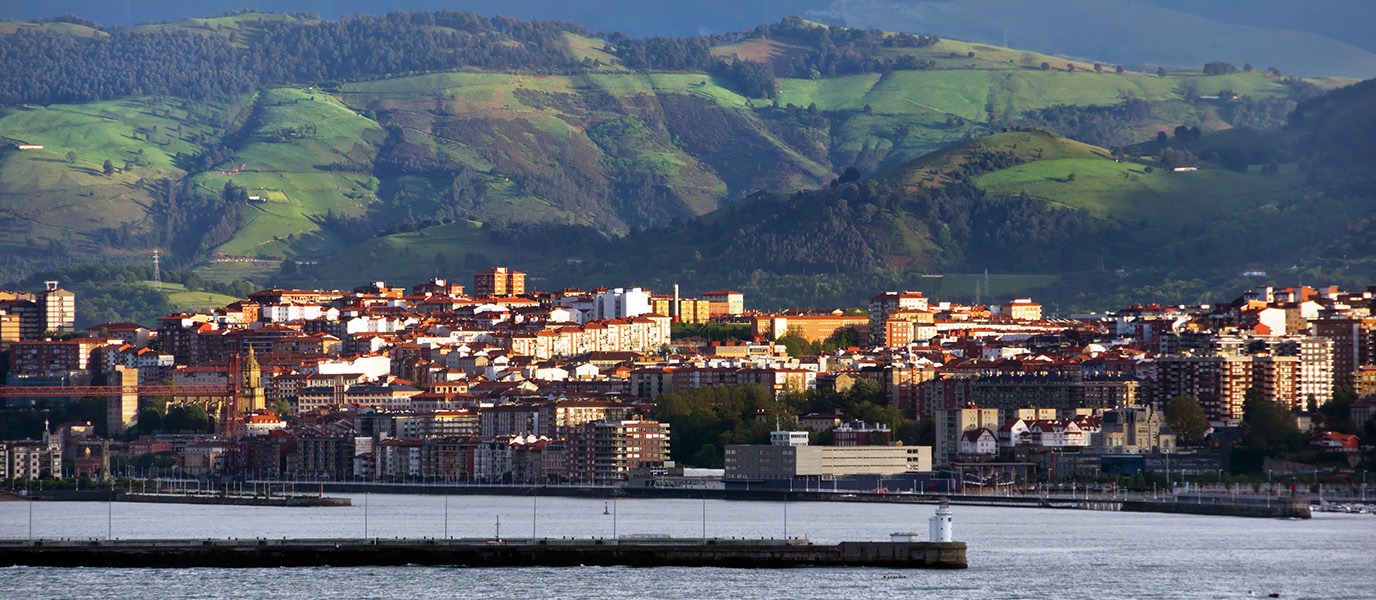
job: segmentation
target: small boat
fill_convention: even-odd
[[[609,515],[611,514],[609,508],[609,503],[604,502],[604,515]]]

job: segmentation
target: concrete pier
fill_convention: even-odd
[[[649,538],[643,539],[337,539],[177,540],[0,540],[0,566],[104,567],[135,568],[232,567],[259,568],[325,566],[391,566],[410,565],[479,567],[613,565],[645,567],[666,566],[748,568],[823,567],[856,567],[956,569],[968,567],[964,542],[844,542],[833,545],[815,545],[805,540],[762,540]]]
[[[57,501],[130,502],[176,504],[196,504],[293,507],[310,507],[351,506],[350,498],[321,497],[302,494],[294,495],[244,495],[234,494],[222,495],[211,492],[199,493],[147,493],[101,490],[50,490],[38,491],[31,491],[32,499],[40,501]],[[15,496],[19,499],[27,499],[22,496]]]

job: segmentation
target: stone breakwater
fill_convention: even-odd
[[[1306,498],[1279,498],[1264,502],[1253,499],[1242,501],[1225,497],[1201,496],[1197,497],[1183,496],[1169,502],[1147,501],[1122,502],[1121,510],[1127,512],[1156,512],[1182,514],[1213,515],[1265,518],[1279,518],[1308,519],[1312,517],[1310,501]]]
[[[131,568],[234,567],[384,566],[417,565],[483,567],[613,565],[645,567],[675,566],[686,567],[768,568],[811,567],[870,567],[912,569],[961,569],[967,567],[965,542],[843,542],[832,545],[817,545],[801,539],[763,540],[660,538],[624,539],[359,539],[151,540],[0,540],[0,566],[101,567]]]

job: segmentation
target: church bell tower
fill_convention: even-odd
[[[254,350],[250,347],[247,356],[240,366],[240,389],[238,403],[241,410],[247,412],[266,409],[265,391],[262,385],[261,368],[255,357]]]

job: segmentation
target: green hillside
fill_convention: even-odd
[[[99,37],[109,35],[104,32],[85,25],[65,22],[54,22],[38,23],[18,21],[0,21],[0,35],[11,34],[19,31],[53,33],[78,37]]]
[[[919,289],[946,298],[973,299],[979,281],[984,299],[1035,293],[1061,310],[1100,308],[1105,298],[1130,298],[1140,292],[1147,300],[1211,302],[1210,293],[1244,284],[1236,273],[1253,269],[1278,271],[1332,243],[1338,232],[1353,232],[1351,223],[1372,223],[1371,201],[1361,197],[1322,197],[1300,192],[1306,187],[1294,164],[1280,165],[1274,172],[1253,165],[1243,173],[1202,159],[1197,171],[1172,173],[1159,156],[1116,157],[1110,151],[1039,131],[1012,131],[961,143],[868,179],[816,192],[763,194],[705,215],[699,220],[605,240],[589,229],[484,231],[475,224],[439,225],[416,232],[382,237],[286,280],[344,285],[335,273],[357,273],[358,277],[420,278],[460,273],[501,261],[543,278],[542,289],[609,281],[661,290],[674,282],[690,289],[725,285],[748,292],[755,306],[770,308],[799,303],[831,307],[857,304],[874,289]],[[1362,229],[1339,237],[1352,248],[1374,237]],[[1361,270],[1319,271],[1314,274],[1361,278]],[[987,287],[977,274],[985,269],[992,271]]]
[[[1322,120],[1324,92],[1350,80],[1294,78],[1220,63],[1169,73],[1146,73],[980,44],[845,28],[825,28],[794,18],[738,36],[638,39],[615,35],[600,39],[569,23],[493,20],[465,13],[411,13],[330,21],[250,13],[92,33],[66,27],[38,27],[37,50],[14,44],[0,27],[0,50],[21,57],[16,71],[0,73],[0,213],[1,275],[16,279],[38,270],[163,250],[169,263],[222,283],[243,279],[340,286],[372,279],[414,278],[510,263],[560,286],[620,282],[741,287],[767,298],[846,304],[878,286],[974,291],[962,274],[994,272],[993,288],[1018,291],[1068,276],[1171,279],[1191,269],[1238,272],[1240,265],[1277,266],[1330,244],[1358,250],[1365,241],[1335,233],[1370,216],[1361,185],[1335,190],[1330,181],[1364,181],[1361,168],[1329,170],[1371,149],[1357,145],[1335,153],[1332,139],[1362,128],[1360,107]],[[113,77],[87,60],[115,43],[126,49]],[[1296,107],[1316,128],[1279,131]],[[1188,163],[1198,171],[1171,174],[1169,166]]]
[[[1283,201],[1302,180],[1291,167],[1283,174],[1263,176],[1220,169],[1210,169],[1189,173],[1172,173],[1158,166],[1153,173],[1146,173],[1147,161],[1125,160],[1117,163],[1105,155],[1091,158],[1070,158],[1041,161],[1009,168],[975,178],[976,184],[994,194],[1024,194],[1046,199],[1058,205],[1074,209],[1085,209],[1098,216],[1132,220],[1166,221],[1185,224],[1209,221],[1255,206]]]
[[[151,281],[145,281],[144,284],[156,290],[160,290],[167,296],[167,301],[174,310],[182,312],[207,311],[221,308],[240,299],[235,297],[217,293],[204,291],[190,291],[182,284],[165,282],[160,285]]]
[[[309,260],[324,259],[382,231],[410,230],[446,219],[584,225],[612,235],[702,215],[763,189],[794,190],[820,187],[850,166],[866,173],[892,168],[956,143],[1020,125],[1048,127],[1098,143],[1143,141],[1182,124],[1207,130],[1228,128],[1236,110],[1198,98],[1230,89],[1248,101],[1294,105],[1300,95],[1344,82],[1283,80],[1259,71],[1208,76],[1186,71],[1161,77],[979,44],[886,35],[874,39],[852,32],[838,43],[867,46],[872,72],[803,73],[817,48],[817,26],[799,21],[773,26],[769,37],[748,37],[711,47],[712,60],[767,61],[776,72],[772,97],[748,97],[739,79],[705,68],[628,68],[628,50],[575,31],[558,31],[550,43],[582,67],[575,73],[464,68],[424,74],[396,73],[344,82],[316,80],[221,101],[191,101],[163,96],[41,107],[15,106],[0,119],[0,135],[15,142],[44,144],[50,155],[76,151],[79,161],[65,166],[41,154],[6,153],[0,160],[0,204],[11,213],[16,247],[57,247],[78,255],[101,254],[105,244],[160,246],[180,255]],[[282,32],[339,25],[276,14],[249,13],[139,27],[143,31],[221,40],[242,51],[283,43]],[[166,192],[148,186],[166,178],[203,213],[226,210],[214,203],[229,182],[262,199],[202,225],[170,221],[168,210],[153,207]],[[1072,124],[1089,120],[1076,111],[1100,111],[1115,124],[1110,132]],[[1119,117],[1125,98],[1148,103],[1144,113]],[[122,171],[107,177],[91,177],[107,157]],[[201,236],[176,231],[213,223],[218,233]],[[67,24],[49,24],[52,35],[82,35]],[[434,24],[428,30],[458,35],[462,26]],[[843,63],[817,63],[823,69],[857,69]],[[83,215],[67,209],[79,197]]]
[[[207,193],[218,193],[228,181],[248,189],[248,194],[262,199],[246,206],[240,227],[232,239],[214,248],[216,252],[237,256],[279,258],[303,253],[318,254],[341,250],[347,245],[319,227],[317,220],[331,211],[344,215],[361,215],[377,202],[378,180],[370,173],[377,149],[386,136],[378,124],[348,109],[330,95],[310,90],[280,88],[267,91],[256,99],[250,123],[239,134],[238,147],[229,160],[191,178],[194,185]]]
[[[1110,153],[1105,149],[1067,139],[1047,132],[1034,130],[1000,133],[951,146],[928,154],[875,176],[877,180],[896,183],[907,189],[941,186],[955,182],[976,170],[989,170],[979,162],[983,157],[995,153],[1017,162],[1040,164],[1044,162],[1081,160],[1093,162],[1102,159],[1110,159]]]
[[[0,153],[0,213],[9,216],[0,227],[0,251],[17,255],[44,253],[29,257],[38,261],[66,254],[83,255],[104,254],[109,243],[106,231],[145,232],[154,226],[148,212],[153,203],[151,181],[185,176],[190,158],[234,124],[243,101],[235,98],[224,102],[198,102],[176,99],[142,98],[71,105],[13,107],[0,116],[0,141],[10,142]],[[17,150],[11,144],[43,145],[42,150]],[[103,163],[109,160],[115,171],[109,175],[103,174]]]

